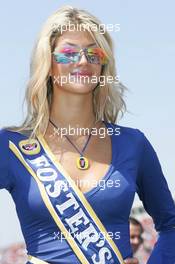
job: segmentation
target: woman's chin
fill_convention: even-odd
[[[61,88],[67,91],[68,92],[72,93],[76,93],[83,94],[90,93],[94,90],[95,86],[92,86],[92,83],[91,85],[87,84],[76,83],[70,86],[64,87]]]

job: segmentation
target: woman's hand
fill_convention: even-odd
[[[128,258],[124,260],[124,263],[127,264],[139,264],[138,259],[134,258]]]

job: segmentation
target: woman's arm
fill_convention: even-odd
[[[4,188],[8,190],[10,192],[12,188],[13,185],[12,180],[8,172],[9,170],[9,155],[8,136],[7,137],[8,132],[4,130],[0,130],[0,189]]]
[[[142,134],[143,138],[143,142],[142,147],[143,147],[142,154],[140,160],[137,180],[138,194],[143,203],[144,206],[149,215],[153,218],[155,225],[156,230],[159,232],[159,238],[149,259],[148,264],[175,264],[175,204],[162,171],[161,166],[156,153],[147,138]]]

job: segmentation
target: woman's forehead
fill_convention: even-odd
[[[61,43],[54,48],[56,48],[63,47],[76,49],[79,48],[90,48],[97,47],[97,44],[95,43],[96,42],[85,45],[80,44],[82,43],[76,44],[69,42],[66,41],[66,42]]]
[[[56,43],[56,46],[62,46],[64,45],[76,47],[92,47],[97,45],[95,41],[92,36],[91,36],[89,32],[76,31],[72,32],[70,31],[66,31],[68,32],[64,32],[58,39]]]

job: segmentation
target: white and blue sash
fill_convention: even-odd
[[[49,212],[53,218],[59,229],[82,264],[124,264],[122,257],[116,245],[108,233],[84,195],[58,161],[56,157],[49,148],[42,135],[38,135],[38,140],[23,140],[16,144],[11,141],[8,143],[11,150],[22,163],[35,180],[38,186],[42,198]],[[32,263],[48,263],[29,255],[29,261]]]

